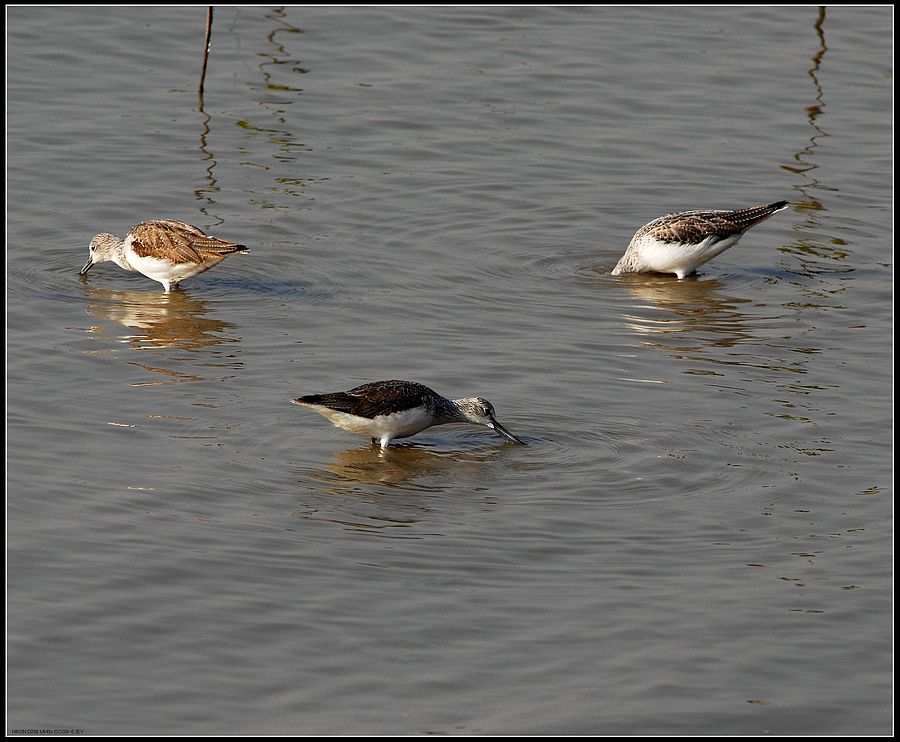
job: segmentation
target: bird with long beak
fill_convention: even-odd
[[[513,435],[496,420],[495,412],[491,403],[480,397],[470,397],[453,400],[443,397],[425,385],[413,381],[388,380],[363,384],[347,391],[303,396],[292,400],[294,404],[308,407],[331,421],[334,425],[347,431],[369,437],[385,450],[393,439],[408,437],[433,426],[454,423],[469,423],[485,426],[514,442],[524,444],[523,440]]]

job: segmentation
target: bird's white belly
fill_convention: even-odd
[[[433,422],[432,416],[423,408],[414,408],[393,414],[379,416],[373,419],[354,415],[320,406],[313,406],[315,410],[331,421],[334,425],[350,432],[379,439],[386,435],[395,438],[400,438],[410,436],[430,426]]]
[[[129,251],[127,257],[130,267],[148,277],[158,281],[172,281],[177,282],[191,277],[205,270],[205,265],[191,262],[175,263],[167,260],[150,257],[141,257]]]
[[[740,234],[724,239],[717,240],[713,237],[709,237],[698,243],[666,243],[653,238],[644,238],[638,246],[641,262],[645,270],[683,275],[693,272],[698,266],[702,265],[734,245],[738,241]]]

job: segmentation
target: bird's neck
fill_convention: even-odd
[[[120,267],[127,271],[135,272],[137,269],[130,264],[126,255],[125,242],[120,239],[110,252],[110,259]]]
[[[469,421],[463,413],[459,405],[460,400],[442,399],[436,403],[433,412],[438,424],[446,424]]]

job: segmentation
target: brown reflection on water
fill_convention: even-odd
[[[473,515],[493,508],[483,497],[472,495],[480,491],[484,465],[498,457],[497,450],[436,452],[415,444],[399,444],[382,451],[378,446],[363,446],[334,454],[331,462],[321,469],[303,469],[300,478],[305,506],[294,517],[336,524],[348,529],[390,537],[421,538],[464,523]],[[310,477],[317,482],[310,494]]]
[[[812,81],[815,91],[815,102],[805,107],[805,113],[807,120],[813,131],[808,143],[801,151],[794,155],[794,164],[785,164],[780,167],[786,171],[798,174],[805,175],[808,179],[807,187],[813,188],[818,186],[818,182],[812,173],[818,166],[810,159],[818,145],[818,139],[829,135],[817,124],[817,119],[824,113],[825,105],[823,88],[819,80],[819,73],[827,48],[824,35],[825,7],[820,7],[814,27],[819,43],[818,48],[812,58],[812,67],[806,71]],[[810,203],[801,205],[813,208],[821,208],[821,204],[811,198]]]
[[[663,352],[674,360],[693,364],[682,373],[699,376],[725,376],[729,367],[754,368],[773,373],[769,379],[783,390],[798,390],[799,376],[807,374],[809,358],[822,350],[784,333],[782,328],[787,317],[795,311],[793,307],[772,307],[761,317],[759,306],[749,299],[724,294],[719,280],[691,278],[680,280],[637,273],[622,282],[636,301],[623,315],[624,322],[640,340],[642,346]],[[811,391],[804,386],[804,393]]]
[[[182,291],[177,291],[167,294],[155,292],[113,291],[89,286],[89,302],[86,311],[93,317],[116,322],[130,330],[125,334],[119,335],[118,339],[136,350],[159,348],[174,348],[191,351],[200,350],[228,342],[238,342],[240,338],[228,337],[225,333],[235,328],[233,324],[206,316],[209,311],[205,302],[194,299]]]
[[[850,255],[849,245],[842,237],[825,233],[828,208],[826,203],[828,196],[840,190],[821,181],[817,173],[816,150],[830,136],[822,123],[826,108],[826,101],[820,74],[828,47],[826,43],[824,27],[826,16],[826,8],[820,5],[814,25],[818,46],[811,58],[812,66],[806,71],[813,85],[813,100],[804,107],[803,114],[811,131],[808,141],[793,157],[794,162],[781,165],[781,169],[796,175],[798,181],[793,187],[800,197],[792,199],[792,208],[806,218],[794,227],[798,235],[793,243],[780,248],[781,252],[798,257],[802,267],[800,272],[810,275],[823,272],[834,272],[832,263],[845,261]],[[852,270],[841,265],[839,271]]]
[[[214,171],[217,165],[217,161],[208,144],[208,139],[211,127],[212,117],[201,110],[202,122],[202,128],[199,145],[200,157],[204,165],[206,185],[196,189],[194,193],[197,200],[213,206],[217,203],[214,197],[220,190]],[[201,207],[200,212],[207,216],[211,216],[207,208]],[[222,223],[223,219],[218,218],[218,223]]]
[[[445,486],[433,483],[423,485],[422,480],[439,480],[466,464],[479,465],[496,458],[496,452],[448,451],[437,452],[414,444],[395,444],[384,450],[375,445],[359,447],[334,454],[333,461],[316,476],[333,486],[335,491],[345,492],[347,484],[371,484],[412,488],[430,492],[443,491]]]
[[[666,349],[697,350],[704,346],[719,347],[730,347],[753,338],[740,305],[749,304],[751,300],[726,296],[721,292],[722,284],[719,280],[693,278],[674,280],[666,276],[636,275],[623,277],[629,293],[637,302],[623,317],[627,325],[650,347],[663,347],[656,344],[671,336],[678,340],[679,346],[667,345]]]

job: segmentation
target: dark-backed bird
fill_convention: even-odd
[[[469,423],[485,426],[514,442],[524,443],[501,425],[497,420],[492,404],[482,397],[470,397],[452,400],[444,397],[425,385],[413,381],[385,380],[365,384],[346,391],[308,395],[291,400],[295,404],[308,407],[330,420],[335,426],[351,432],[369,437],[385,449],[393,439],[408,437],[432,426],[454,423]]]

